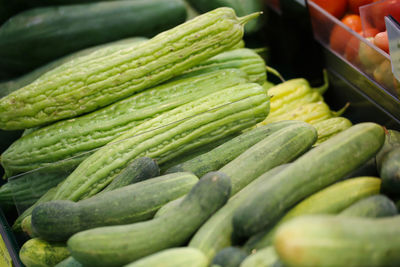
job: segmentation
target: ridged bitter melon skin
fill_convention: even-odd
[[[51,164],[60,168],[73,169],[86,158],[92,154],[91,150],[98,148],[108,143],[130,129],[167,111],[196,99],[225,88],[246,82],[247,78],[245,73],[237,69],[226,69],[166,83],[127,98],[104,108],[77,118],[61,121],[35,131],[24,136],[15,142],[2,154],[1,162],[8,177],[19,173],[28,171]]]
[[[263,87],[254,83],[249,83],[231,87],[206,96],[174,109],[131,129],[112,142],[104,146],[82,162],[64,182],[57,192],[54,199],[67,199],[75,201],[89,197],[95,194],[111,182],[126,164],[138,157],[144,156],[154,158],[160,164],[189,150],[219,139],[238,131],[252,126],[267,116],[269,111],[269,98]]]
[[[248,21],[258,16],[258,13],[238,18],[232,8],[219,8],[195,18],[160,34],[147,41],[132,48],[127,48],[106,56],[90,60],[75,67],[58,71],[54,69],[52,75],[40,77],[34,82],[14,92],[0,100],[0,128],[8,130],[28,128],[50,123],[61,119],[70,118],[95,110],[170,79],[201,62],[215,55],[236,45],[243,38],[243,25]]]

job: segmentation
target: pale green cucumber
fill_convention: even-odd
[[[279,260],[275,250],[273,246],[269,246],[255,252],[244,259],[245,260],[241,263],[240,267],[274,267],[275,263]]]
[[[70,256],[56,265],[54,266],[57,267],[83,267],[83,265],[76,260],[71,256]]]
[[[161,217],[152,220],[126,225],[102,227],[84,231],[74,235],[68,240],[67,244],[72,256],[84,265],[103,266],[111,267],[123,265],[165,249],[184,245],[190,237],[212,214],[224,205],[229,198],[230,194],[230,179],[224,173],[212,172],[202,177],[184,199],[178,209],[171,213]]]

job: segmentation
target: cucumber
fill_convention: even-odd
[[[78,232],[102,226],[128,224],[151,219],[159,208],[166,203],[188,193],[197,182],[198,178],[192,174],[183,172],[166,175],[140,182],[94,196],[88,199],[75,203],[71,201],[60,200],[43,203],[34,208],[32,215],[32,224],[33,232],[43,239],[51,241],[66,241],[69,237]]]
[[[150,178],[156,177],[160,175],[160,171],[156,161],[150,158],[146,157],[142,157],[135,160],[121,171],[110,184],[101,191],[101,193],[107,192],[132,184],[146,180]]]
[[[278,257],[275,250],[273,246],[269,246],[255,252],[255,253],[250,255],[246,258],[244,260],[241,264],[240,267],[275,267],[276,262],[279,261]]]
[[[31,216],[27,216],[22,220],[21,225],[22,231],[27,235],[32,238],[38,237],[33,231],[31,221]]]
[[[74,168],[96,149],[105,145],[134,127],[155,118],[168,111],[215,92],[243,83],[247,81],[245,73],[236,69],[223,70],[163,84],[134,95],[95,112],[70,120],[66,120],[44,127],[24,136],[12,144],[3,154],[1,160],[7,175],[24,172],[50,164],[66,168]]]
[[[93,111],[168,80],[178,75],[184,71],[213,56],[236,45],[241,39],[243,35],[243,25],[250,20],[257,17],[259,13],[252,14],[238,19],[231,8],[219,8],[162,33],[143,43],[116,52],[110,55],[92,59],[67,69],[60,67],[52,71],[51,75],[42,76],[34,82],[7,96],[0,99],[0,128],[9,130],[35,127],[59,120],[73,117]],[[42,97],[51,91],[51,98]],[[134,1],[122,1],[127,4]],[[162,0],[161,3],[171,3]],[[82,90],[89,87],[91,90]],[[83,8],[81,12],[87,12]],[[68,92],[65,91],[68,86]]]
[[[216,264],[214,265],[218,265],[222,267],[239,267],[241,263],[248,255],[246,252],[237,247],[228,247],[221,250],[216,254],[211,263],[211,265]]]
[[[365,217],[376,218],[381,217],[394,216],[398,214],[397,208],[393,201],[387,197],[383,195],[374,195],[376,196],[371,196],[360,200],[345,209],[339,213],[339,216],[346,216]]]
[[[32,82],[42,75],[51,70],[67,62],[71,62],[68,64],[72,64],[72,62],[79,62],[79,57],[91,54],[90,55],[91,58],[95,58],[102,55],[106,55],[130,46],[133,44],[143,42],[148,39],[144,37],[132,37],[113,42],[108,43],[84,49],[70,54],[61,58],[59,58],[24,75],[10,81],[0,82],[0,98],[5,96],[15,91]]]
[[[369,218],[343,217],[324,215],[316,215],[296,218],[286,223],[279,228],[275,237],[274,246],[279,257],[286,265],[299,267],[320,266],[328,267],[332,266],[372,267],[373,266],[399,266],[400,262],[400,234],[398,226],[400,222],[400,216],[396,216],[384,218]],[[302,254],[299,258],[299,250]]]
[[[400,146],[393,148],[388,152],[384,155],[381,164],[380,175],[382,179],[382,191],[385,192],[395,194],[400,194]]]
[[[175,0],[166,1],[160,0],[137,0],[133,1],[115,1],[73,5],[41,7],[24,11],[14,16],[0,27],[0,70],[6,70],[21,74],[40,66],[55,59],[75,51],[95,45],[109,42],[133,36],[142,36],[151,37],[158,33],[171,28],[185,21],[186,17],[186,11],[183,1]]]
[[[213,93],[166,112],[131,129],[98,150],[80,164],[75,170],[65,181],[55,195],[55,199],[66,199],[75,201],[92,196],[108,185],[119,172],[124,165],[137,158],[145,156],[153,158],[160,164],[172,159],[189,150],[225,137],[254,125],[268,115],[269,97],[259,84],[251,83],[233,86]]]
[[[374,123],[361,123],[351,127],[326,141],[305,154],[299,158],[284,171],[275,176],[262,186],[261,186],[237,209],[233,218],[233,225],[235,234],[239,236],[251,236],[273,225],[285,211],[299,201],[312,194],[339,180],[348,173],[357,168],[374,156],[379,150],[383,144],[384,140],[384,132],[382,127]]]
[[[56,265],[54,266],[57,267],[83,267],[83,265],[77,261],[71,256],[69,256],[69,257],[60,262]]]
[[[34,238],[29,240],[23,244],[19,253],[19,256],[23,264],[27,267],[52,267],[69,256],[70,254],[67,248],[65,243],[51,243],[38,238]]]
[[[272,242],[277,229],[284,222],[296,217],[308,214],[337,214],[359,200],[369,196],[379,194],[381,186],[381,181],[379,178],[371,177],[358,177],[334,184],[308,197],[289,210],[273,227],[255,235],[247,241],[244,247],[248,252],[272,245]]]
[[[207,259],[202,252],[196,249],[187,247],[183,247],[181,248],[175,248],[167,249],[149,256],[145,257],[125,266],[128,267],[175,267],[207,267]]]
[[[74,235],[68,240],[67,244],[72,256],[84,265],[105,266],[111,267],[126,264],[138,259],[168,248],[184,245],[197,229],[216,211],[224,205],[229,198],[231,186],[229,177],[222,173],[213,172],[205,175],[199,181],[192,189],[181,203],[178,209],[161,217],[151,220],[127,225],[102,227],[84,231]]]
[[[381,149],[377,154],[375,158],[377,170],[380,171],[382,166],[382,161],[384,157],[389,151],[398,146],[400,146],[400,132],[395,130],[387,130],[385,133],[385,140],[384,144]]]
[[[201,176],[208,172],[217,170],[219,169],[237,157],[253,145],[277,131],[288,126],[297,124],[299,122],[293,121],[281,121],[253,129],[244,133],[224,143],[210,151],[192,159],[172,167],[165,172],[167,173],[171,173],[179,171],[184,171],[193,172],[196,176]]]

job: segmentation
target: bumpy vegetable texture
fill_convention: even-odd
[[[192,6],[197,10],[202,13],[212,10],[216,8],[225,6],[230,7],[234,9],[238,15],[243,16],[253,12],[262,11],[262,6],[261,1],[257,0],[248,0],[244,1],[240,0],[188,0],[191,6]],[[251,22],[245,26],[245,30],[247,34],[255,33],[256,31],[260,29],[263,23],[262,18],[257,19]]]
[[[289,210],[273,227],[254,236],[247,241],[244,247],[248,252],[258,249],[266,247],[271,245],[276,231],[281,224],[295,217],[310,214],[337,214],[359,200],[369,196],[379,194],[381,186],[381,181],[379,178],[371,177],[358,177],[334,184],[308,197]]]
[[[51,241],[65,241],[72,235],[78,232],[102,226],[128,224],[151,219],[159,208],[163,205],[189,192],[193,186],[197,183],[198,179],[194,174],[181,172],[157,177],[146,181],[140,182],[94,196],[90,198],[76,203],[71,201],[61,200],[39,204],[32,212],[32,226],[33,232],[43,239]]]
[[[382,127],[374,123],[360,123],[349,128],[316,147],[299,158],[283,171],[258,188],[247,201],[238,208],[233,218],[233,225],[235,233],[239,236],[250,236],[255,234],[272,225],[289,208],[302,199],[327,186],[339,180],[348,173],[357,168],[374,156],[384,143],[384,132]]]
[[[146,157],[142,157],[135,160],[130,164],[123,169],[108,186],[101,191],[101,193],[107,192],[132,184],[146,180],[150,178],[156,177],[160,175],[160,170],[156,161],[150,158]]]
[[[279,257],[286,265],[299,267],[312,266],[348,266],[359,267],[382,266],[399,266],[400,262],[400,236],[398,226],[400,220],[400,216],[376,219],[349,217],[341,217],[325,215],[317,216],[315,215],[296,218],[279,227],[274,243],[275,248]]]
[[[193,267],[207,267],[207,259],[202,252],[193,248],[184,247],[180,248],[175,248],[167,249],[149,256],[143,258],[139,260],[124,266],[129,267],[150,267],[148,266],[157,267]]]
[[[192,172],[198,176],[201,176],[210,171],[216,171],[233,160],[241,154],[247,149],[254,145],[258,142],[285,127],[299,123],[295,121],[281,121],[283,122],[272,123],[268,125],[256,128],[246,132],[224,143],[208,152],[182,163],[172,167],[165,172],[170,173],[180,171],[187,171]]]
[[[318,135],[318,139],[315,145],[317,145],[327,140],[340,132],[349,128],[353,125],[352,124],[347,118],[341,117],[332,117],[334,118],[329,118],[319,122],[313,124],[313,126],[317,129]]]
[[[383,158],[381,164],[380,175],[382,179],[382,191],[395,194],[399,194],[400,190],[400,146],[399,146],[392,149],[388,152],[386,154]]]
[[[70,238],[67,243],[73,257],[84,265],[105,266],[119,266],[168,248],[179,246],[184,244],[190,237],[213,213],[224,205],[229,198],[231,186],[229,177],[222,173],[212,172],[202,177],[185,198],[178,208],[172,212],[164,216],[151,220],[128,225],[116,226],[102,227],[77,233]]]
[[[115,1],[76,5],[52,6],[32,9],[19,13],[3,24],[0,30],[0,48],[8,51],[0,53],[0,68],[18,73],[26,72],[57,58],[78,50],[95,45],[133,36],[142,36],[151,37],[158,33],[169,29],[185,21],[186,17],[186,11],[183,1],[177,0],[166,1],[158,0]]]
[[[79,165],[75,170],[65,181],[56,194],[55,199],[68,199],[74,201],[92,196],[104,188],[121,171],[121,167],[138,157],[147,156],[155,159],[160,164],[186,151],[219,139],[254,125],[267,116],[269,108],[269,102],[265,91],[260,85],[251,83],[239,85],[216,92],[164,113],[153,119],[143,123],[129,130],[111,143],[98,150]]]
[[[259,250],[253,254],[250,255],[246,258],[244,260],[241,264],[240,267],[274,267],[274,264],[279,260],[275,250],[273,246],[269,246],[267,247]]]
[[[170,30],[164,32],[143,43],[116,52],[110,55],[89,60],[73,68],[58,71],[53,69],[52,75],[43,77],[0,100],[0,129],[12,129],[29,128],[62,119],[74,117],[113,103],[132,94],[163,82],[181,73],[185,70],[237,44],[243,36],[243,25],[250,20],[258,16],[258,12],[238,19],[233,10],[229,8],[219,8],[188,21]]]
[[[199,98],[229,87],[246,82],[246,74],[236,69],[223,70],[164,84],[137,94],[99,110],[77,118],[66,120],[44,127],[24,136],[15,142],[2,154],[1,161],[7,175],[28,171],[51,163],[56,166],[72,169],[90,155],[91,151],[108,143],[134,127],[163,113]]]
[[[371,196],[360,200],[345,209],[341,212],[340,212],[339,216],[343,216],[368,217],[374,218],[392,216],[397,215],[398,213],[396,206],[392,200],[387,197],[383,195],[374,195],[376,196]]]
[[[232,195],[238,190],[237,194],[232,197],[229,202],[211,217],[196,233],[190,241],[189,246],[197,248],[203,251],[210,261],[219,250],[232,245],[233,230],[232,223],[232,218],[236,209],[251,196],[256,189],[273,177],[282,167],[273,168],[276,166],[290,162],[309,149],[315,141],[317,135],[315,129],[305,123],[300,124],[287,127],[282,129],[256,144],[240,156],[219,170],[230,175],[232,182]]]
[[[248,77],[250,82],[258,83],[262,85],[266,82],[267,75],[266,70],[266,66],[265,62],[262,57],[257,54],[254,50],[246,48],[241,48],[223,52],[207,60],[202,62],[186,71],[181,75],[176,78],[180,78],[186,77],[221,69],[234,68],[240,69],[246,73]]]
[[[67,62],[71,62],[69,64],[77,64],[81,61],[77,58],[91,54],[90,55],[91,58],[94,58],[98,56],[103,56],[114,52],[129,46],[133,44],[143,42],[148,39],[144,37],[132,37],[113,42],[84,49],[55,60],[28,73],[13,80],[2,82],[0,82],[0,98],[5,96],[16,90],[21,88],[26,85],[32,82],[42,75],[51,70]],[[68,64],[64,64],[64,68],[68,66]]]
[[[27,267],[53,267],[54,265],[68,257],[70,254],[65,243],[50,243],[38,238],[28,240],[20,249],[19,256],[23,264]]]
[[[211,263],[211,265],[215,265],[223,267],[239,267],[240,263],[247,257],[247,253],[239,248],[237,247],[228,247],[219,251],[213,259]]]

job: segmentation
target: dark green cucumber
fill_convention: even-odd
[[[74,235],[68,240],[67,244],[72,256],[84,265],[105,266],[109,267],[122,265],[165,249],[178,246],[183,245],[204,222],[216,211],[224,205],[229,198],[231,186],[230,179],[226,174],[215,172],[204,175],[188,194],[177,209],[170,213],[152,220],[127,225],[102,227],[84,231]]]
[[[40,237],[46,240],[53,241],[66,241],[69,237],[78,232],[102,226],[129,224],[150,219],[154,216],[155,212],[164,204],[188,193],[198,180],[196,176],[190,173],[185,173],[181,172],[162,176],[144,181],[140,182],[94,196],[76,203],[71,201],[63,200],[52,201],[40,204],[32,211],[32,224],[33,232]]]
[[[286,223],[279,228],[275,238],[274,245],[279,258],[288,266],[304,267],[315,266],[333,267],[342,266],[363,267],[382,266],[389,267],[400,266],[400,230],[398,226],[400,223],[400,216],[396,216],[384,218],[374,218],[342,217],[330,215],[316,215],[296,218]]]
[[[359,167],[375,155],[384,143],[384,132],[382,127],[374,123],[361,123],[351,127],[326,141],[302,156],[287,168],[275,176],[262,186],[255,191],[250,198],[237,209],[233,218],[233,226],[236,235],[249,237],[273,225],[284,213],[289,208],[299,201],[312,194],[339,180],[348,173]]]
[[[28,240],[20,249],[19,256],[23,264],[27,267],[52,267],[66,258],[70,255],[70,254],[65,243],[54,243],[48,242],[38,238]]]
[[[69,257],[60,262],[56,265],[53,267],[82,267],[84,266],[71,256],[69,256]]]
[[[233,160],[253,145],[277,131],[288,126],[297,124],[299,122],[293,121],[284,121],[280,122],[272,123],[265,126],[255,128],[240,135],[224,143],[210,151],[183,163],[174,166],[166,171],[166,173],[170,173],[180,171],[184,171],[193,172],[196,176],[201,176],[208,172],[217,170]]]
[[[397,208],[393,201],[387,197],[383,195],[374,195],[376,196],[371,196],[360,200],[345,209],[341,212],[340,212],[339,216],[344,216],[348,217],[350,216],[361,217],[365,217],[376,218],[381,217],[394,216],[398,214]]]
[[[218,70],[211,73],[196,76],[172,82],[168,82],[132,96],[99,110],[77,118],[61,121],[39,129],[21,138],[12,144],[2,155],[1,161],[7,175],[12,175],[45,166],[51,163],[54,167],[74,168],[92,153],[95,149],[100,148],[131,129],[174,109],[197,99],[236,85],[247,82],[246,74],[238,69],[227,69],[225,70]],[[142,133],[150,129],[142,129]],[[180,117],[175,120],[183,119]]]
[[[182,267],[207,267],[208,263],[207,259],[202,252],[196,249],[187,247],[183,247],[181,248],[175,248],[167,249],[162,251],[143,258],[139,260],[124,266],[127,267]]]
[[[379,194],[381,187],[381,179],[374,177],[358,177],[356,178],[350,179],[331,185],[304,199],[286,213],[273,227],[253,236],[245,243],[244,248],[249,252],[272,245],[272,242],[277,229],[283,223],[295,217],[312,214],[337,214],[359,200],[369,196]]]
[[[222,267],[239,267],[241,263],[248,255],[246,252],[241,249],[237,247],[228,247],[221,250],[216,254],[211,263],[211,265],[216,264],[214,265],[218,265]]]
[[[147,157],[143,157],[135,160],[130,164],[119,174],[115,178],[108,186],[101,191],[101,193],[107,192],[119,188],[132,184],[146,180],[160,175],[160,171],[158,165],[155,160]]]
[[[382,161],[385,155],[391,150],[396,147],[400,146],[400,132],[395,130],[387,130],[385,133],[385,140],[384,144],[381,149],[377,154],[375,158],[376,162],[376,166],[379,173],[380,172],[382,165]]]
[[[67,54],[87,47],[133,36],[142,36],[151,37],[158,33],[171,28],[185,21],[186,17],[186,10],[183,2],[179,0],[164,1],[160,0],[136,0],[134,1],[119,1],[101,2],[77,5],[42,7],[28,10],[18,14],[7,21],[0,29],[0,70],[6,70],[21,73],[26,72]]]
[[[134,37],[132,38],[128,38],[117,41],[104,44],[84,49],[79,51],[57,59],[51,62],[17,78],[9,81],[0,82],[0,98],[3,97],[32,82],[42,75],[51,70],[67,62],[76,62],[80,60],[79,57],[85,56],[90,54],[90,58],[94,58],[102,55],[106,55],[130,46],[133,44],[143,42],[148,39],[144,37]],[[87,56],[85,60],[89,59]]]
[[[257,0],[244,0],[246,1],[240,0],[188,0],[191,6],[201,13],[207,12],[216,8],[225,6],[233,8],[237,14],[242,15],[246,15],[253,12],[262,11],[262,2]],[[262,17],[248,24],[245,28],[245,32],[248,34],[254,33],[261,28],[262,24]]]
[[[400,146],[393,148],[388,152],[384,155],[381,164],[380,172],[380,176],[382,179],[382,191],[385,192],[395,194],[400,194]]]

